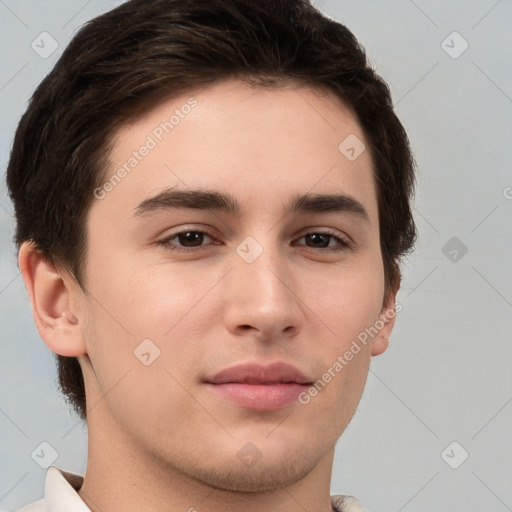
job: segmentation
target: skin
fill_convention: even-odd
[[[26,242],[20,250],[19,262],[30,298],[38,331],[47,345],[57,354],[78,357],[83,370],[87,394],[89,441],[88,465],[80,496],[93,511],[204,511],[330,511],[329,491],[335,444],[353,416],[364,387],[371,357],[384,352],[395,321],[387,319],[381,331],[306,405],[295,402],[275,411],[258,412],[242,408],[208,390],[202,379],[240,361],[287,361],[316,381],[348,349],[355,338],[394,306],[395,289],[388,304],[383,304],[384,282],[376,192],[370,153],[366,150],[352,163],[337,148],[350,133],[365,141],[361,127],[345,106],[333,94],[307,88],[256,88],[232,79],[163,102],[117,133],[106,178],[110,177],[169,115],[194,95],[199,104],[102,200],[94,200],[87,219],[88,250],[85,265],[85,293],[68,274],[57,270]],[[240,218],[224,212],[193,209],[163,209],[146,216],[133,216],[138,204],[171,186],[184,190],[202,187],[232,194],[245,208]],[[350,213],[287,214],[284,209],[293,194],[347,194],[359,201],[368,213],[369,223]],[[156,243],[168,236],[186,231],[210,230],[192,253],[182,253]],[[351,247],[332,254],[303,236],[331,230],[353,242]],[[133,354],[143,339],[149,338],[161,350],[160,356],[147,367]],[[250,265],[235,250],[250,235],[264,250]],[[249,441],[261,452],[261,459],[250,468],[242,464],[236,453]],[[186,242],[173,239],[174,246],[183,247]],[[331,237],[328,248],[340,247]]]

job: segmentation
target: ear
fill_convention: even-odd
[[[64,356],[74,357],[86,354],[86,349],[78,316],[70,307],[72,292],[79,287],[72,278],[66,275],[66,283],[54,265],[45,258],[32,242],[24,242],[19,249],[18,263],[30,300],[36,327],[41,337],[46,344],[54,353]]]
[[[384,303],[379,316],[379,332],[374,339],[371,351],[371,355],[374,356],[382,354],[389,347],[389,340],[395,323],[396,313],[401,310],[396,308],[395,304],[396,296],[400,286],[400,277],[397,277],[390,293],[389,294],[387,302]]]

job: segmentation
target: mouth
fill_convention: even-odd
[[[276,362],[265,365],[258,363],[243,363],[229,367],[214,375],[205,379],[204,382],[212,392],[240,407],[256,411],[272,411],[280,409],[297,401],[298,396],[313,383],[305,374],[292,365],[282,362]]]

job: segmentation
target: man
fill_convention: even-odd
[[[305,0],[151,0],[133,0],[88,23],[73,39],[54,68],[37,89],[18,127],[6,177],[16,211],[20,266],[39,333],[58,358],[60,388],[89,428],[88,464],[84,477],[53,467],[48,469],[44,498],[19,510],[26,511],[238,511],[362,511],[361,503],[349,496],[329,496],[335,444],[355,413],[366,379],[371,358],[386,350],[395,319],[395,299],[400,283],[399,259],[413,247],[416,234],[409,202],[413,194],[414,162],[404,129],[395,115],[387,85],[368,67],[363,50],[346,27],[324,17]]]

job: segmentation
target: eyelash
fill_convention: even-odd
[[[188,253],[196,252],[204,247],[204,245],[195,247],[185,248],[179,247],[169,241],[177,237],[181,234],[192,233],[197,233],[204,234],[214,239],[215,237],[207,231],[189,229],[174,233],[161,240],[157,241],[158,245],[163,247],[167,250]],[[352,247],[351,243],[346,239],[334,232],[329,230],[323,231],[315,231],[306,233],[299,237],[299,240],[309,235],[316,234],[328,236],[336,240],[340,245],[336,248],[317,248],[304,246],[310,249],[319,251],[322,253],[337,253],[348,250]]]

